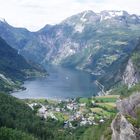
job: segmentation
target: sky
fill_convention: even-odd
[[[95,12],[99,12],[103,10],[125,10],[132,14],[136,14],[140,15],[140,0],[0,0],[0,18],[4,18],[8,23],[16,27],[24,27],[30,30],[31,31],[36,31],[38,30],[47,24],[52,24],[52,25],[60,23],[62,21],[66,18],[70,16],[86,10],[91,10]]]

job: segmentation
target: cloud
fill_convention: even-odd
[[[104,10],[125,10],[131,13],[133,13],[140,14],[140,10],[139,6],[140,4],[139,0],[89,0],[39,0],[0,0],[0,17],[4,18],[11,24],[15,26],[21,27],[25,27],[31,30],[37,30],[47,24],[56,24],[60,22],[66,18],[74,14],[81,12],[85,10],[92,10],[96,12],[98,12]]]

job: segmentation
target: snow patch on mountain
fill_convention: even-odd
[[[124,15],[124,11],[111,11],[113,10],[109,11],[105,10],[106,11],[102,11],[97,15],[100,16],[100,22],[104,21],[102,20],[107,20],[115,17],[122,16]]]
[[[87,10],[80,19],[82,22],[86,22],[87,20],[85,17],[88,12]]]
[[[6,23],[6,20],[5,19],[0,17],[0,21]]]
[[[76,32],[82,33],[84,29],[84,25],[81,24],[77,24],[74,29],[75,29]]]
[[[106,16],[105,15],[104,20],[111,19],[111,17],[110,16]]]
[[[111,11],[107,12],[109,13],[111,17],[119,16],[123,16],[123,11]]]

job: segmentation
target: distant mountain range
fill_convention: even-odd
[[[78,129],[63,129],[63,123],[61,122],[49,119],[47,121],[42,117],[36,116],[36,109],[40,106],[36,106],[33,111],[25,102],[6,94],[0,93],[0,139],[6,140],[8,139],[35,140],[40,139],[44,140],[63,139],[83,139],[83,135],[86,140],[88,134],[92,138],[105,140],[109,139],[116,140],[124,140],[128,139],[139,140],[140,138],[140,68],[140,16],[134,14],[130,15],[125,11],[103,11],[99,13],[95,13],[92,11],[85,11],[83,12],[68,18],[57,25],[48,25],[36,32],[31,32],[26,29],[13,27],[4,20],[0,20],[0,92],[8,93],[16,89],[20,88],[22,82],[31,77],[45,75],[46,71],[36,64],[37,63],[44,65],[50,64],[61,65],[67,67],[81,69],[89,72],[96,76],[97,80],[107,89],[116,85],[110,92],[112,94],[117,94],[121,97],[116,101],[118,112],[116,112],[116,116],[111,123],[114,112],[109,112],[113,115],[108,121],[103,116],[102,117],[107,121],[100,125],[89,127],[90,126],[82,127],[78,126]],[[84,113],[92,114],[88,111],[95,107],[99,106],[103,113],[107,113],[110,106],[102,100],[102,105],[95,101],[93,106]],[[87,106],[90,106],[90,102],[94,99],[88,99]],[[43,101],[48,105],[48,100]],[[41,106],[43,100],[39,100]],[[59,106],[63,106],[60,102]],[[73,123],[77,125],[75,120]],[[102,106],[104,104],[107,106]],[[82,114],[83,116],[87,114]]]
[[[19,54],[23,55],[27,60],[32,60],[45,65],[49,63],[80,69],[87,71],[97,76],[101,83],[110,82],[112,86],[122,80],[122,76],[128,61],[129,57],[136,46],[139,40],[140,34],[140,15],[130,14],[125,11],[106,11],[108,10],[97,13],[90,11],[85,11],[76,15],[70,17],[66,19],[57,25],[47,25],[39,31],[35,32],[31,32],[26,29],[22,28],[15,28],[10,25],[5,21],[0,21],[0,36],[8,42],[12,46],[17,49]]]

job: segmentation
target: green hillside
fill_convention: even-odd
[[[7,91],[15,89],[13,88],[18,88],[22,82],[24,80],[30,77],[37,76],[45,75],[45,70],[38,66],[28,62],[22,57],[24,56],[19,55],[17,51],[9,46],[1,37],[0,39],[0,91]]]

